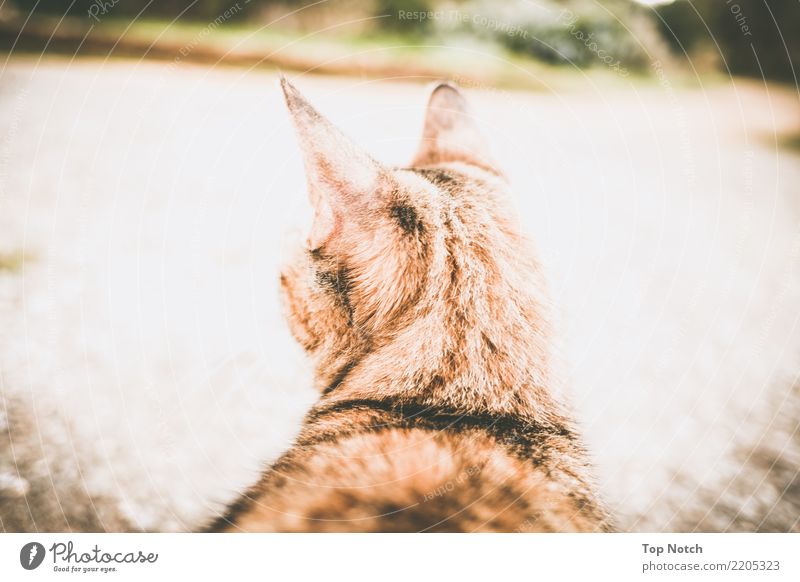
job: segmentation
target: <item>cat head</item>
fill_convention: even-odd
[[[514,281],[532,271],[525,247],[506,209],[507,182],[490,158],[484,142],[459,90],[448,82],[437,85],[428,102],[421,142],[409,168],[392,168],[382,165],[354,144],[317,112],[285,78],[281,83],[302,152],[314,216],[304,250],[281,273],[281,286],[292,333],[307,351],[318,358],[318,382],[322,388],[367,353],[404,339],[408,349],[415,349],[410,337],[427,337],[430,353],[452,354],[458,348],[447,337],[455,333],[462,342],[475,335],[476,348],[491,349],[503,340],[489,336],[510,332],[493,329],[501,322],[520,317],[526,305],[514,295]]]

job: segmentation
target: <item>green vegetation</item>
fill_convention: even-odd
[[[735,74],[783,80],[795,83],[798,78],[798,64],[800,60],[800,3],[796,0],[709,0],[679,0],[658,9],[659,23],[660,28],[676,54],[681,55],[686,51],[691,55],[702,53],[712,55],[721,70]]]
[[[457,54],[481,53],[480,63],[463,56],[478,80],[495,83],[505,78],[512,86],[553,66],[593,70],[619,77],[648,73],[654,60],[690,63],[692,68],[714,66],[720,71],[792,81],[797,71],[792,64],[800,61],[800,39],[793,28],[800,20],[800,2],[792,0],[728,0],[679,0],[653,10],[631,0],[539,0],[532,2],[509,0],[249,0],[76,0],[67,6],[61,0],[12,0],[5,12],[16,11],[17,20],[0,17],[0,49],[16,42],[15,51],[81,52],[91,54],[127,56],[257,65],[335,73],[397,75],[445,74],[464,71]],[[34,9],[17,42],[15,23],[20,27]],[[490,65],[492,55],[502,60],[506,67]],[[91,28],[86,41],[80,42]]]

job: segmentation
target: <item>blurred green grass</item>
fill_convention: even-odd
[[[395,30],[377,29],[366,31],[353,31],[344,27],[305,33],[287,28],[279,28],[246,20],[227,22],[223,26],[211,27],[207,21],[175,21],[164,18],[143,18],[135,20],[107,17],[94,24],[86,18],[39,16],[25,25],[25,33],[17,39],[14,30],[0,30],[0,48],[18,55],[47,53],[89,56],[143,58],[189,63],[273,68],[314,73],[387,78],[437,78],[460,79],[462,83],[489,89],[564,90],[584,84],[587,74],[598,87],[627,86],[631,81],[654,82],[645,71],[633,71],[630,77],[624,78],[601,66],[577,69],[544,62],[490,43],[464,39],[450,40],[446,43]]]
[[[512,88],[559,88],[587,75],[601,86],[651,78],[653,62],[664,63],[674,84],[699,76],[706,82],[734,74],[794,83],[800,46],[790,26],[800,15],[798,0],[776,0],[766,7],[761,0],[737,0],[736,9],[715,0],[677,0],[651,8],[637,0],[539,0],[535,3],[506,0],[251,0],[244,3],[228,0],[132,0],[109,2],[94,0],[8,0],[0,4],[0,50],[24,53],[129,57],[244,66],[269,66],[290,70],[375,77],[441,77],[468,76],[478,85]]]

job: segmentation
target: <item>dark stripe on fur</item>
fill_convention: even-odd
[[[545,460],[542,449],[543,440],[553,438],[567,440],[572,447],[578,442],[573,431],[564,424],[547,424],[514,416],[483,413],[469,413],[442,406],[432,406],[393,399],[382,400],[374,399],[356,399],[325,406],[324,404],[312,410],[306,418],[308,429],[306,438],[302,434],[298,444],[308,447],[320,442],[329,442],[349,435],[388,428],[416,428],[426,430],[460,432],[466,430],[483,430],[524,460],[532,461],[536,464]],[[386,422],[365,426],[349,425],[334,434],[320,435],[316,434],[314,423],[327,416],[353,410],[382,412]]]
[[[340,386],[341,384],[358,363],[358,360],[353,360],[344,365],[335,375],[333,379],[323,391],[323,395],[328,394]]]
[[[321,269],[316,272],[316,280],[317,284],[333,293],[339,301],[343,309],[347,312],[349,324],[353,323],[353,310],[350,298],[351,284],[347,270],[343,265],[334,270],[327,270]]]
[[[462,182],[456,174],[437,168],[415,168],[411,170],[423,177],[435,185],[442,188],[448,192]]]
[[[406,234],[413,234],[424,230],[423,226],[417,215],[416,210],[411,206],[407,204],[398,204],[391,207],[390,212],[391,216],[395,219]]]

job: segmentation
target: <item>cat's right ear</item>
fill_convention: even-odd
[[[450,162],[462,162],[480,167],[498,173],[489,154],[488,147],[471,113],[464,97],[456,86],[447,82],[441,82],[433,89],[428,102],[422,137],[419,147],[412,162],[412,166],[427,166]]]
[[[380,198],[389,175],[386,170],[345,136],[315,109],[306,100],[286,78],[281,78],[281,85],[302,152],[307,176],[309,195],[314,211],[314,221],[308,240],[310,249],[317,249],[333,238],[346,233],[348,227],[358,227],[368,219],[371,209],[381,203]]]

